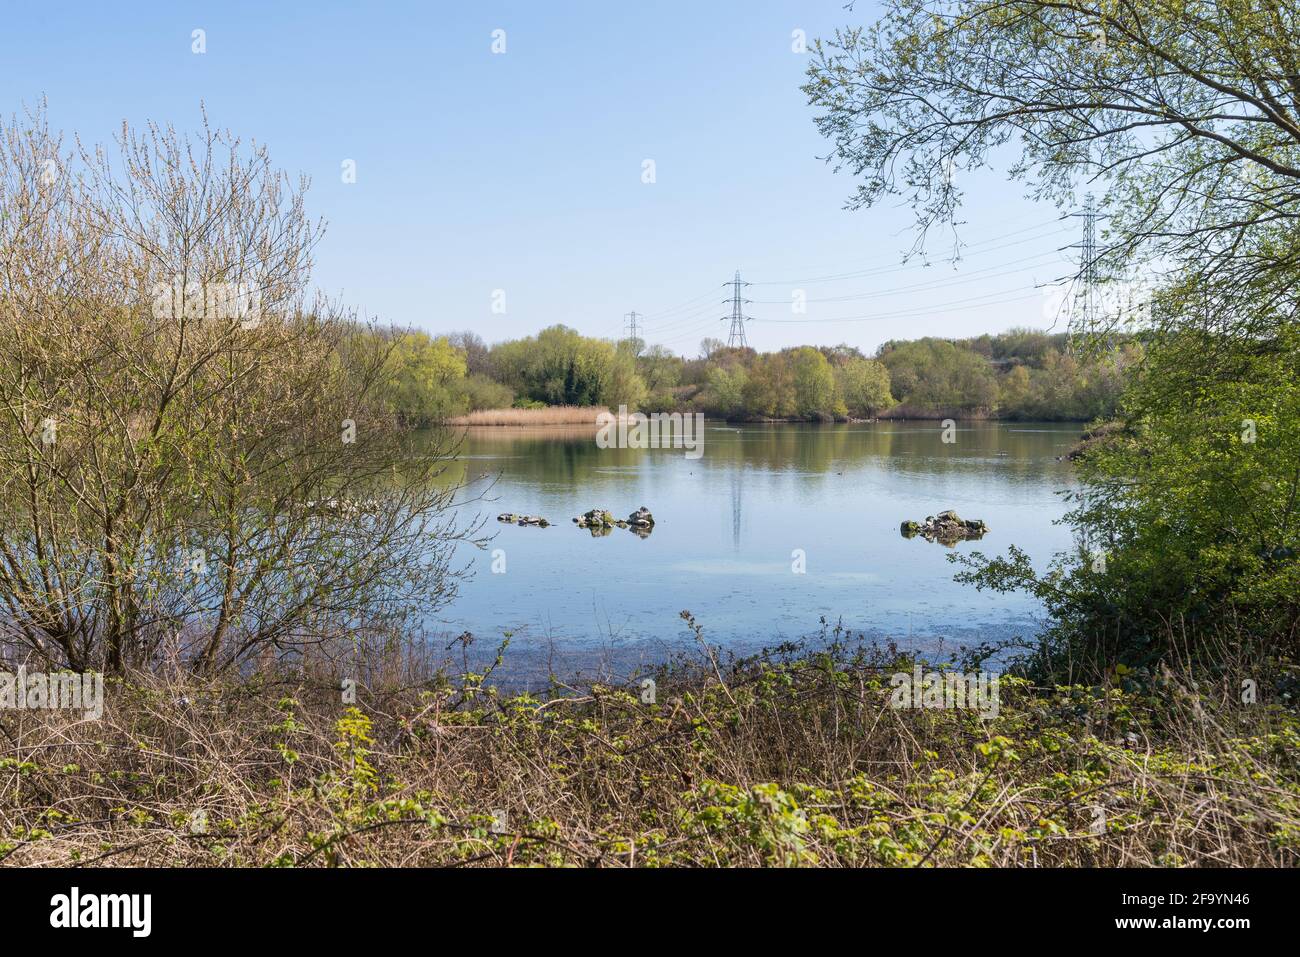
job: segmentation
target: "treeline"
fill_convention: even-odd
[[[1129,373],[1141,356],[1141,346],[1136,340],[1126,340],[1099,355],[1071,350],[1068,334],[1015,328],[1007,333],[962,340],[926,339],[888,342],[878,352],[879,359],[890,371],[892,393],[899,405],[894,414],[922,417],[944,413],[962,416],[1033,420],[1087,421],[1114,414]]]
[[[490,345],[472,331],[437,337],[416,331],[371,333],[391,338],[390,376],[385,384],[386,400],[394,412],[416,425],[484,409],[571,406],[627,407],[644,411],[698,411],[728,419],[824,421],[881,417],[939,418],[944,417],[1088,421],[1114,413],[1128,370],[1140,356],[1139,344],[1127,341],[1100,356],[1081,357],[1070,349],[1067,335],[1023,329],[965,340],[929,339],[886,342],[872,357],[851,346],[801,346],[768,353],[729,348],[717,339],[705,339],[694,359],[676,355],[665,347],[632,340],[613,342],[584,336],[559,324],[532,336]]]

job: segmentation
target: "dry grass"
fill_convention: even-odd
[[[114,686],[103,720],[90,723],[52,712],[0,713],[0,861],[21,865],[487,865],[1148,866],[1152,865],[1295,866],[1300,860],[1300,735],[1295,711],[1236,705],[1231,696],[1192,692],[1171,678],[1141,695],[1114,688],[1034,689],[1021,680],[1005,683],[1000,715],[987,721],[965,710],[899,710],[890,706],[889,672],[903,664],[857,653],[718,665],[711,657],[659,672],[655,704],[642,702],[639,684],[554,689],[544,696],[499,694],[484,673],[414,687],[361,690],[355,708],[341,702],[334,679],[270,672],[226,686],[144,677]]]
[[[597,415],[607,410],[602,407],[564,406],[553,406],[540,409],[517,409],[513,408],[476,411],[450,420],[450,425],[461,426],[529,426],[552,425],[589,425],[594,429],[597,424]]]

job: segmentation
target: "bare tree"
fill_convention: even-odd
[[[477,526],[461,527],[449,511],[458,490],[438,477],[455,444],[449,435],[419,454],[377,400],[390,346],[335,303],[305,299],[313,248],[323,229],[304,212],[305,179],[294,184],[272,167],[265,150],[207,126],[194,138],[151,125],[139,134],[123,126],[115,149],[65,149],[40,110],[0,130],[0,561],[0,634],[27,654],[73,669],[148,667],[162,652],[178,652],[202,673],[230,668],[266,650],[291,651],[315,642],[394,628],[454,596],[459,574],[452,565],[456,542],[473,539]]]
[[[490,349],[479,334],[467,330],[450,335],[448,339],[451,344],[465,353],[466,361],[466,371],[468,375],[490,375],[492,371],[490,360]]]
[[[711,337],[707,337],[701,340],[699,347],[699,357],[706,359],[712,358],[713,354],[726,347],[725,343],[719,339]]]

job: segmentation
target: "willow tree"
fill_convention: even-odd
[[[930,228],[951,225],[962,201],[963,171],[1004,164],[1033,197],[1071,205],[1084,190],[1098,192],[1106,233],[1097,267],[1103,275],[1125,277],[1139,263],[1157,284],[1196,277],[1203,299],[1178,319],[1236,333],[1259,332],[1250,321],[1274,322],[1296,306],[1291,278],[1300,254],[1295,232],[1300,204],[1300,20],[1291,0],[1059,0],[887,0],[883,17],[870,28],[847,28],[816,44],[805,91],[820,113],[816,123],[833,144],[833,161],[862,179],[849,205],[871,205],[886,197],[901,197],[915,209],[922,244]],[[1246,293],[1276,300],[1275,309],[1235,309]]]
[[[456,544],[475,533],[450,517],[456,489],[436,475],[452,441],[417,455],[376,394],[390,371],[387,338],[361,334],[355,315],[331,303],[306,298],[312,253],[323,228],[304,213],[305,180],[293,181],[273,168],[265,150],[205,126],[195,137],[151,125],[139,133],[124,126],[114,148],[67,149],[39,111],[0,130],[0,634],[11,649],[55,666],[120,671],[173,656],[206,673],[230,668],[263,653],[292,652],[313,643],[391,631],[454,595],[458,574],[451,562]]]

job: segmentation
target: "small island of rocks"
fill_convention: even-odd
[[[901,524],[900,531],[903,537],[911,539],[919,535],[929,541],[937,541],[944,544],[953,544],[960,540],[980,540],[989,530],[987,524],[982,520],[962,520],[954,510],[945,510],[934,516],[927,516],[925,522],[905,521]]]
[[[614,528],[625,528],[642,538],[648,537],[655,524],[654,517],[644,505],[624,519],[616,519],[611,512],[603,508],[594,508],[571,520],[579,527],[589,530],[594,538],[610,534]]]
[[[513,513],[504,513],[498,516],[498,521],[504,523],[516,524],[522,526],[548,527],[551,523],[543,517],[527,515],[517,515]]]

